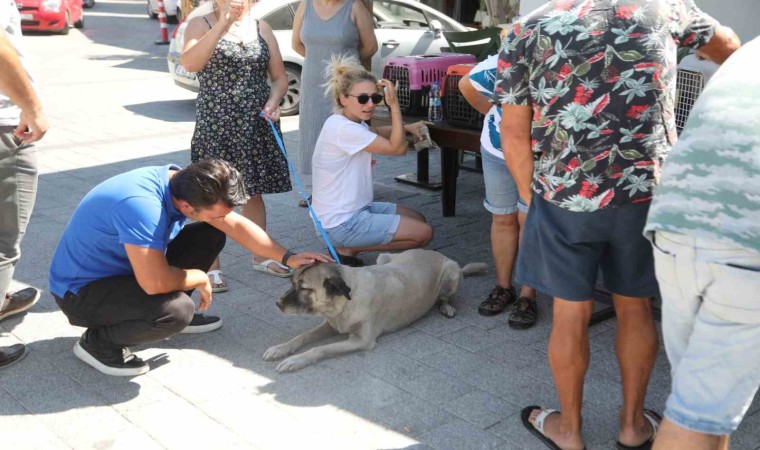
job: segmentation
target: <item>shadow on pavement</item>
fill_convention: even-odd
[[[194,122],[196,118],[195,99],[185,99],[183,100],[172,100],[151,102],[131,105],[126,105],[125,108],[135,114],[154,119],[172,122]]]

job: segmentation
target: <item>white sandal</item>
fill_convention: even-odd
[[[219,293],[228,291],[228,287],[225,281],[221,278],[222,274],[222,270],[213,270],[206,273],[211,278],[212,289],[212,293]],[[212,286],[217,285],[217,287]]]
[[[295,272],[295,270],[284,265],[272,259],[268,259],[260,263],[253,263],[253,269],[257,271],[263,272],[277,277],[283,278],[287,278],[292,277]],[[280,272],[275,270],[270,267],[271,264],[275,264],[280,268],[288,272]]]

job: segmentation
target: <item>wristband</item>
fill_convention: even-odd
[[[287,250],[283,256],[281,262],[283,266],[288,266],[287,263],[287,262],[291,256],[295,255],[295,253],[290,250]]]

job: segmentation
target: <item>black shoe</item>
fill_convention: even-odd
[[[517,303],[511,312],[508,320],[508,324],[511,328],[518,329],[526,329],[532,327],[535,323],[537,319],[537,312],[538,314],[536,300],[525,297],[520,297],[517,302]]]
[[[205,316],[204,314],[196,313],[189,325],[180,332],[183,334],[190,334],[211,332],[222,327],[222,319],[215,316]]]
[[[19,361],[24,358],[27,354],[27,349],[25,345],[21,344],[16,344],[11,346],[5,347],[0,347],[0,369],[8,367]]]
[[[517,300],[517,296],[513,287],[506,288],[496,285],[489,294],[488,298],[479,305],[478,310],[478,314],[486,316],[492,316],[500,313]]]
[[[32,287],[31,287],[12,293],[6,293],[5,297],[0,302],[0,320],[25,311],[33,306],[40,299],[40,291]]]
[[[74,354],[80,359],[102,373],[114,376],[135,376],[144,374],[149,371],[149,367],[147,363],[132,353],[128,348],[116,349],[112,351],[97,350],[86,341],[87,331],[83,336],[75,345],[73,349]]]

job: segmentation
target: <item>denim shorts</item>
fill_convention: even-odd
[[[733,244],[657,230],[653,239],[655,264],[663,302],[662,311],[663,337],[673,376],[672,391],[667,401],[665,414],[669,420],[682,427],[706,434],[729,434],[736,430],[751,404],[760,384],[760,303],[757,296],[760,291],[760,254],[739,247]]]
[[[334,247],[363,247],[387,244],[391,242],[399,226],[401,217],[396,213],[397,209],[396,204],[383,202],[374,202],[353,214],[349,219],[336,227],[325,229]]]
[[[527,206],[519,197],[518,191],[514,180],[506,164],[504,159],[497,157],[481,147],[481,155],[483,167],[483,172],[486,196],[483,204],[486,210],[497,215],[508,215],[519,211],[527,213]]]
[[[583,301],[592,299],[596,284],[597,274],[601,270],[605,287],[613,293],[633,297],[655,297],[658,293],[651,243],[642,236],[650,201],[590,212],[573,212],[555,205],[534,194],[531,203],[520,246],[515,277],[519,284],[530,286],[554,297],[572,301]]]

